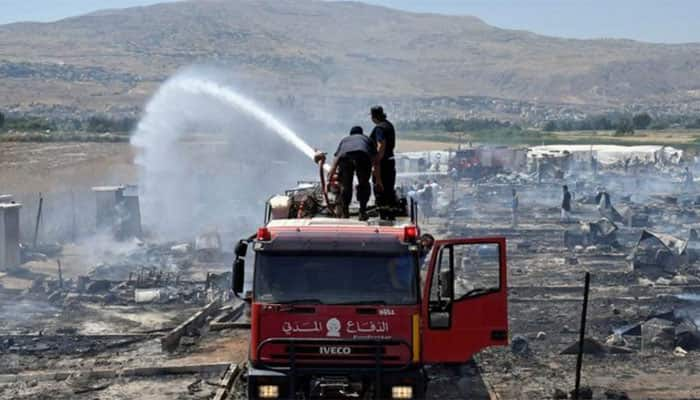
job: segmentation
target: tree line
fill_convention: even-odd
[[[661,130],[672,128],[693,129],[700,129],[700,115],[663,115],[652,117],[647,111],[633,115],[627,114],[613,113],[602,115],[594,115],[586,117],[582,119],[570,119],[550,120],[544,123],[542,129],[547,132],[560,131],[582,131],[613,130],[618,134],[627,134],[634,133],[635,130],[644,130],[648,129]]]
[[[633,134],[635,130],[655,129],[660,130],[671,128],[700,129],[700,115],[661,115],[652,117],[648,112],[635,114],[611,113],[600,115],[593,115],[578,119],[569,118],[545,121],[541,127],[544,132],[565,131],[608,131],[613,130],[620,135]],[[26,132],[43,132],[50,131],[64,132],[115,133],[120,134],[132,132],[136,127],[138,120],[132,117],[112,117],[104,115],[94,115],[84,118],[73,118],[51,119],[26,114],[22,115],[7,115],[0,112],[0,133],[9,131]],[[427,131],[451,133],[456,132],[472,132],[516,135],[525,129],[516,123],[489,118],[446,118],[435,120],[423,119],[396,121],[397,128],[406,131]]]
[[[451,118],[446,119],[434,120],[417,120],[401,121],[397,122],[397,128],[410,131],[422,131],[426,130],[448,132],[468,132],[487,131],[521,129],[519,126],[508,121],[503,121],[487,118],[471,118],[467,119]]]
[[[51,119],[29,115],[6,115],[0,111],[0,132],[14,131],[21,132],[44,132],[49,131],[105,133],[109,132],[116,133],[127,133],[132,131],[136,127],[137,121],[135,118],[127,117],[112,117],[101,115],[95,115],[81,119],[77,118]]]

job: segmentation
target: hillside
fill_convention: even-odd
[[[267,99],[293,94],[308,105],[320,104],[349,105],[377,100],[407,102],[439,97],[482,96],[538,103],[567,103],[575,107],[614,107],[631,103],[647,105],[689,104],[696,109],[700,103],[700,44],[663,45],[621,40],[567,40],[492,27],[476,18],[410,13],[353,2],[326,2],[306,0],[211,0],[163,4],[122,10],[111,10],[49,23],[21,23],[0,26],[0,108],[16,110],[124,112],[138,110],[157,85],[178,69],[192,64],[219,65],[240,85]]]

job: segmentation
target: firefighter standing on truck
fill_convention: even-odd
[[[369,138],[376,144],[379,172],[375,171],[374,182],[375,186],[374,191],[376,200],[376,204],[379,210],[380,218],[386,220],[393,220],[394,216],[392,211],[396,204],[395,191],[396,172],[394,155],[395,139],[395,130],[393,125],[387,119],[382,106],[375,106],[371,108],[371,118],[375,126]]]
[[[366,208],[371,194],[370,179],[374,163],[376,167],[376,149],[370,138],[364,135],[362,127],[356,126],[351,129],[350,134],[341,140],[336,151],[334,161],[329,172],[329,182],[338,169],[341,186],[341,194],[342,204],[340,217],[349,218],[349,205],[352,199],[353,185],[353,179],[356,174],[358,180],[357,193],[357,199],[360,205],[360,220],[367,220]]]

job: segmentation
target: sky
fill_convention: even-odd
[[[413,11],[477,16],[492,25],[503,28],[521,29],[547,35],[572,38],[626,38],[650,42],[669,43],[700,42],[700,25],[697,21],[700,14],[700,0],[364,0],[365,2]],[[0,0],[0,24],[21,21],[50,21],[106,8],[120,8],[158,3],[164,1],[140,0]]]

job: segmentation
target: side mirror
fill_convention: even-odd
[[[452,271],[444,271],[440,272],[440,298],[445,299],[445,298],[449,299],[453,299],[454,293],[454,284]]]
[[[236,244],[234,252],[237,258],[238,257],[244,257],[246,256],[248,244],[243,240],[241,240]]]
[[[245,271],[244,272],[245,265],[245,261],[240,258],[236,258],[233,265],[233,278],[232,287],[234,294],[238,295],[238,294],[243,292]]]

